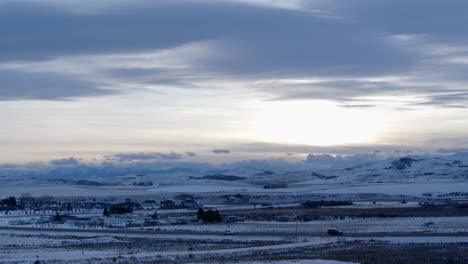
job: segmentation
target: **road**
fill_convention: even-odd
[[[223,235],[223,232],[204,232],[182,231],[170,231],[148,230],[122,229],[83,229],[61,228],[40,228],[22,227],[0,226],[0,230],[37,232],[65,232],[88,233],[121,234],[144,234],[167,235],[189,235],[218,236]],[[447,233],[435,232],[364,232],[360,233],[346,233],[345,237],[422,237],[468,237],[468,232]],[[275,232],[275,235],[271,232],[236,232],[234,236],[259,237],[267,237],[271,236],[286,237],[293,237],[297,234],[294,232]],[[327,236],[326,232],[300,232],[299,237],[320,237]]]

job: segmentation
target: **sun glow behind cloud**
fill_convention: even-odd
[[[334,103],[329,101],[315,100],[311,101],[297,101],[265,102],[260,105],[261,109],[256,118],[257,119],[256,126],[253,132],[253,136],[259,140],[285,143],[304,144],[322,146],[343,144],[372,143],[378,134],[381,123],[377,112],[354,109],[347,109],[339,107]]]

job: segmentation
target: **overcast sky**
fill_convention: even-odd
[[[448,152],[468,148],[468,30],[468,2],[463,0],[445,1],[424,0],[158,0],[0,0],[0,163],[38,161],[71,157],[122,160],[180,160],[212,162],[270,157],[302,160],[309,154],[398,153],[402,151],[431,151]]]

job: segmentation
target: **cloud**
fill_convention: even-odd
[[[198,155],[194,152],[186,152],[186,155],[189,157],[194,157]]]
[[[273,71],[277,74],[282,72],[289,73],[329,74],[336,72],[348,74],[353,71],[359,74],[388,70],[402,72],[407,65],[411,56],[356,26],[349,23],[343,23],[316,15],[303,15],[293,10],[264,8],[266,6],[285,6],[286,1],[243,1],[250,3],[261,3],[253,6],[233,1],[213,4],[208,1],[188,1],[177,3],[170,1],[164,1],[160,4],[123,2],[124,8],[132,9],[133,13],[117,11],[98,15],[62,13],[58,10],[42,6],[38,3],[29,5],[11,3],[0,10],[0,18],[9,23],[11,30],[4,28],[0,32],[5,40],[0,51],[0,60],[42,60],[71,55],[126,53],[168,49],[189,43],[210,40],[220,40],[226,43],[224,51],[217,56],[207,57],[198,67],[205,70],[233,74],[267,73]],[[381,53],[388,56],[384,65],[378,57]],[[176,18],[178,23],[161,23]],[[236,55],[226,57],[226,53]]]
[[[0,70],[0,101],[24,100],[28,99],[43,100],[61,100],[72,99],[78,97],[102,96],[120,93],[118,91],[101,88],[98,84],[69,77],[64,75],[52,73],[27,73],[18,71],[6,70]]]
[[[57,159],[49,161],[49,162],[51,165],[60,166],[75,166],[80,164],[80,161],[77,159],[73,157],[69,157],[71,158],[59,159]]]
[[[157,160],[175,160],[182,159],[182,155],[174,152],[170,153],[153,152],[149,152],[145,153],[141,152],[139,153],[121,153],[115,154],[110,157],[115,158],[116,158],[120,161],[132,161]]]
[[[211,151],[213,152],[211,153],[218,154],[227,154],[231,153],[231,151],[226,149],[215,149]]]
[[[465,66],[449,62],[467,55],[463,44],[468,42],[468,37],[455,21],[467,20],[463,13],[441,5],[434,1],[428,1],[428,6],[439,7],[420,15],[420,4],[405,1],[377,4],[367,1],[348,3],[333,1],[232,0],[221,3],[217,1],[160,1],[156,3],[145,1],[103,1],[97,4],[91,1],[6,1],[0,10],[0,22],[7,22],[10,26],[0,28],[0,68],[34,75],[27,84],[42,76],[44,86],[37,92],[17,84],[21,92],[10,94],[4,90],[3,100],[28,99],[63,99],[84,96],[100,96],[137,89],[174,86],[189,89],[214,89],[219,87],[221,82],[241,83],[253,93],[261,92],[269,100],[318,99],[338,101],[343,107],[360,108],[387,106],[380,100],[369,101],[363,97],[391,95],[397,102],[401,95],[410,95],[422,101],[415,104],[403,101],[391,106],[394,110],[426,105],[437,107],[460,107],[468,101],[461,97],[457,102],[449,103],[447,95],[466,90]],[[411,21],[415,13],[427,22],[427,26]],[[449,14],[450,19],[441,19],[442,23],[437,23],[431,18]],[[407,10],[408,16],[388,10]],[[297,11],[318,10],[307,15]],[[178,23],[160,23],[176,18]],[[49,86],[45,79],[58,80]],[[461,11],[466,4],[457,3]],[[452,35],[458,36],[459,40],[453,41]],[[335,15],[346,19],[332,19]],[[61,88],[46,90],[48,86]],[[95,14],[92,9],[104,11]],[[69,79],[61,81],[58,75]],[[68,12],[74,10],[84,10],[84,12]],[[308,78],[314,81],[299,82]],[[129,9],[133,12],[122,12]]]
[[[105,99],[85,101],[96,114],[88,119],[75,115],[84,124],[98,123],[104,128],[126,120],[133,113],[139,113],[132,132],[143,129],[140,125],[149,120],[149,115],[156,111],[162,115],[185,109],[166,119],[203,121],[210,130],[216,125],[212,113],[234,112],[239,109],[248,111],[260,101],[275,100],[327,100],[354,112],[363,112],[371,108],[382,108],[382,122],[392,123],[378,138],[391,138],[397,124],[406,128],[400,139],[409,140],[407,135],[419,124],[408,124],[400,111],[411,110],[414,116],[424,112],[418,121],[454,119],[453,115],[441,117],[427,113],[441,107],[460,117],[445,128],[448,135],[463,123],[463,114],[467,106],[468,35],[464,25],[468,24],[467,3],[463,1],[447,4],[432,0],[421,3],[415,0],[373,1],[230,0],[226,1],[202,0],[162,1],[130,0],[77,1],[43,0],[5,0],[0,4],[0,34],[0,100],[68,100],[90,97],[121,95],[118,108],[105,103]],[[283,149],[280,153],[291,152],[343,155],[358,150],[369,151],[365,146],[350,146],[325,148],[306,146],[264,147],[268,149]],[[6,115],[1,121],[16,125],[8,133],[25,130],[20,124],[20,102],[9,103],[1,102],[2,107],[19,114],[11,118]],[[34,102],[30,110],[34,119],[45,112],[37,111],[45,102]],[[214,91],[223,95],[218,98],[208,96]],[[161,135],[152,135],[150,140],[167,135],[165,130]],[[458,139],[450,143],[455,147],[464,140]],[[60,117],[72,112],[77,110],[67,109]],[[69,108],[60,101],[60,109]],[[209,149],[225,143],[216,142]],[[434,137],[432,133],[427,133],[422,137]],[[120,104],[125,115],[119,115]],[[238,149],[227,147],[237,154]],[[250,121],[240,118],[238,123]]]
[[[468,148],[441,148],[436,151],[438,153],[447,154],[451,154],[461,152],[468,152]]]
[[[350,166],[367,163],[380,160],[387,158],[386,156],[380,155],[373,153],[359,153],[352,155],[344,156],[338,155],[334,156],[329,154],[309,154],[306,158],[305,162],[311,164],[323,166],[330,166],[337,167]]]
[[[212,55],[218,49],[216,41],[204,41],[195,43],[190,43],[164,50],[153,50],[144,52],[72,56],[59,57],[50,60],[30,61],[15,61],[0,63],[0,80],[3,84],[0,88],[0,100],[21,100],[26,99],[49,100],[60,100],[91,96],[99,96],[119,94],[126,92],[148,90],[148,87],[191,86],[189,81],[195,77],[187,77],[187,72],[190,71],[190,67],[203,57]]]
[[[110,177],[134,174],[150,174],[167,175],[183,173],[187,174],[202,175],[214,170],[229,170],[241,168],[253,168],[263,170],[291,171],[302,170],[333,169],[353,166],[376,161],[405,156],[409,154],[438,157],[442,154],[457,160],[467,149],[440,149],[433,153],[420,151],[417,153],[406,150],[398,150],[393,146],[393,152],[359,153],[355,152],[347,155],[331,154],[326,153],[310,154],[304,159],[299,161],[290,161],[280,158],[249,159],[219,164],[215,164],[200,162],[190,162],[179,160],[178,154],[172,153],[167,154],[161,153],[128,153],[124,155],[118,154],[114,155],[115,159],[96,160],[88,161],[74,157],[53,160],[46,162],[39,162],[20,164],[0,164],[0,176],[19,177],[36,177],[81,179],[95,177]],[[173,181],[169,176],[167,181]]]
[[[279,8],[290,9],[294,10],[307,11],[307,1],[301,0],[230,0],[230,1],[243,3],[252,5],[256,5],[274,8]]]
[[[303,163],[295,162],[290,162],[281,158],[266,158],[264,159],[252,159],[233,162],[220,164],[219,166],[220,168],[229,170],[239,168],[252,168],[269,171],[268,170],[290,171],[306,169]]]
[[[395,155],[396,149],[400,149],[400,151],[413,151],[416,153],[432,152],[430,149],[419,149],[412,147],[397,146],[393,145],[363,144],[336,145],[328,146],[316,146],[304,144],[289,144],[273,143],[256,142],[252,143],[237,144],[229,147],[237,153],[262,153],[263,155],[267,154],[283,153],[308,154],[322,154],[335,156],[339,155],[344,156],[354,155],[358,153],[366,154],[367,153],[376,154],[384,156],[390,156]]]
[[[141,0],[102,0],[98,2],[90,0],[71,0],[67,1],[53,0],[2,0],[0,5],[11,6],[20,4],[23,5],[34,5],[40,7],[54,8],[72,14],[77,14],[100,15],[117,12],[123,10],[145,8],[153,8],[162,6],[172,3],[168,0],[151,1]],[[298,11],[307,12],[322,13],[323,11],[312,8],[309,1],[305,0],[225,0],[222,4],[238,4],[271,8],[288,9]],[[220,1],[210,0],[179,0],[178,3],[182,4],[219,5]]]
[[[80,162],[77,166],[72,166],[64,164],[54,164],[50,162],[44,163],[8,164],[0,164],[0,176],[19,177],[63,178],[66,179],[84,179],[94,177],[111,177],[132,174],[164,174],[169,175],[173,173],[196,173],[213,168],[212,164],[197,162],[199,163],[170,160],[157,160],[153,161],[149,160],[141,161],[122,161],[117,160],[113,161],[105,161],[96,163]]]

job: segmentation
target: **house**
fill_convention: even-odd
[[[104,219],[104,226],[110,228],[125,228],[127,225],[129,220],[125,219],[113,218],[106,218],[108,219]]]
[[[143,208],[147,210],[155,209],[156,207],[157,205],[158,207],[158,202],[155,200],[145,200],[143,203]]]
[[[35,223],[36,225],[40,225],[52,222],[50,220],[50,218],[46,217],[42,217],[38,219]]]
[[[12,221],[8,221],[8,225],[26,225],[33,224],[33,221],[31,220],[10,220]]]
[[[67,220],[62,223],[66,226],[71,227],[86,228],[87,226],[87,221],[85,220]]]
[[[128,220],[127,225],[128,226],[144,226],[145,224],[145,220],[144,218],[140,218],[138,219],[132,219]]]
[[[172,209],[176,208],[176,204],[175,201],[171,200],[165,200],[160,202],[160,209]]]
[[[57,222],[63,225],[66,221],[73,220],[87,220],[90,218],[81,218],[76,216],[68,215],[59,215],[60,219],[61,220]],[[50,222],[56,222],[58,221],[55,221],[56,216],[54,215],[52,216],[50,216],[49,219]]]
[[[181,202],[181,207],[187,208],[188,209],[192,209],[194,210],[199,208],[200,207],[198,203],[194,200],[192,199],[188,199]]]

